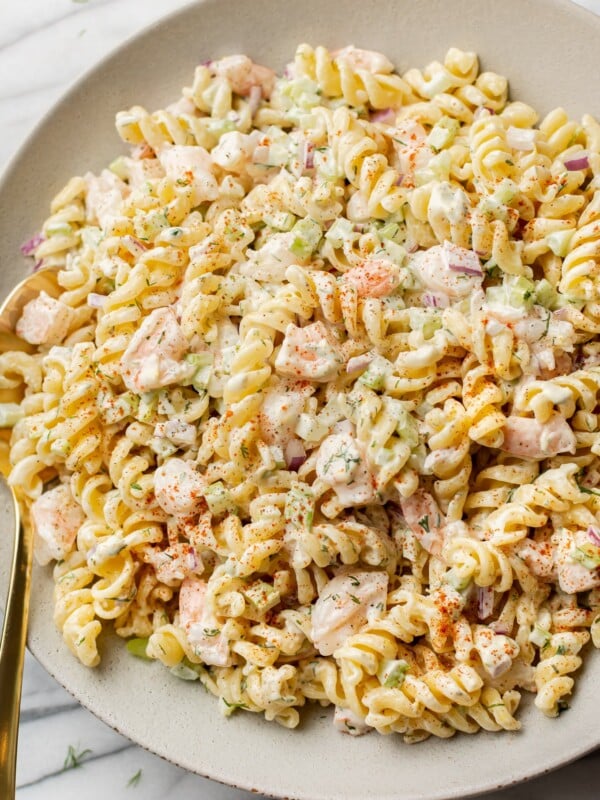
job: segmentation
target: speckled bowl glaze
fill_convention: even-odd
[[[383,51],[402,70],[442,58],[450,45],[479,52],[483,67],[507,75],[513,95],[544,112],[561,105],[571,114],[600,113],[597,66],[600,19],[563,0],[301,0],[208,0],[190,5],[135,38],[82,78],[36,129],[5,174],[0,190],[2,213],[0,217],[0,294],[4,295],[29,267],[19,255],[19,246],[46,216],[49,201],[71,175],[101,168],[123,149],[113,127],[115,111],[137,103],[149,108],[164,107],[190,80],[196,63],[239,51],[278,69],[290,60],[299,42],[339,47],[348,44]],[[435,800],[464,797],[517,782],[552,769],[600,745],[597,690],[600,679],[600,656],[591,652],[580,675],[569,713],[556,720],[546,719],[529,704],[522,713],[523,731],[517,734],[481,734],[406,746],[399,737],[372,735],[354,739],[334,732],[329,711],[313,708],[296,731],[285,730],[255,715],[237,714],[228,720],[219,715],[216,701],[197,684],[180,681],[159,665],[131,658],[115,636],[102,637],[102,665],[91,671],[74,661],[52,623],[52,582],[50,570],[35,568],[29,648],[49,672],[97,716],[142,746],[192,771],[232,785],[275,796],[313,800]],[[0,538],[0,587],[6,588],[10,546],[5,535]]]

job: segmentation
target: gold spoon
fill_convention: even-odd
[[[13,556],[4,621],[0,641],[0,799],[13,800],[15,793],[16,759],[23,669],[27,630],[33,549],[33,531],[30,523],[21,524],[18,502],[14,491],[0,473],[0,513],[7,512],[7,526],[11,515],[14,535]],[[29,350],[33,349],[15,335],[14,330],[25,304],[44,291],[53,296],[57,296],[59,289],[57,280],[58,268],[52,267],[30,275],[15,287],[0,307],[0,352],[10,349]]]

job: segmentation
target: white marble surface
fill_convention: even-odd
[[[88,800],[125,800],[137,796],[150,800],[202,798],[206,800],[249,800],[257,796],[231,789],[188,773],[139,748],[103,724],[82,708],[29,655],[25,672],[18,769],[18,800],[61,800],[84,797]],[[118,44],[149,23],[186,4],[187,0],[25,0],[18,2],[0,1],[0,170],[18,148],[27,133],[72,81]],[[491,800],[556,800],[576,796],[580,800],[596,800],[600,795],[600,750],[575,764],[527,784],[487,796]],[[64,769],[70,747],[84,755],[78,768]],[[582,0],[581,4],[600,14],[600,0]]]

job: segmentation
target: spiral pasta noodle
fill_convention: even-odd
[[[49,218],[24,249],[39,267],[59,267],[58,285],[28,302],[13,334],[0,337],[0,425],[8,430],[0,450],[21,503],[31,516],[40,563],[54,563],[55,622],[72,654],[88,667],[99,664],[103,629],[114,629],[132,654],[159,662],[177,678],[204,684],[226,716],[246,710],[293,729],[307,701],[334,706],[334,726],[345,733],[399,733],[408,744],[461,733],[518,731],[520,694],[533,691],[538,711],[556,717],[573,691],[588,639],[600,647],[600,476],[598,231],[600,124],[587,114],[579,124],[558,108],[539,121],[535,108],[508,97],[507,79],[493,71],[480,72],[477,54],[451,48],[441,60],[399,74],[385,55],[349,46],[334,52],[302,43],[282,76],[240,54],[199,64],[179,100],[154,112],[137,104],[116,114],[117,131],[129,151],[99,173],[73,177],[52,202]]]

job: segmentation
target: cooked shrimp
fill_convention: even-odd
[[[206,599],[207,586],[206,582],[194,577],[187,577],[181,585],[179,596],[180,621],[197,655],[204,663],[216,666],[232,666],[232,657],[227,640],[222,631],[218,621],[207,606]]]
[[[61,301],[50,297],[46,292],[42,291],[39,296],[26,304],[23,309],[21,317],[18,321],[15,329],[18,336],[32,344],[38,344],[55,345],[61,343],[67,334],[74,317],[74,312],[72,308]]]
[[[348,637],[358,632],[367,621],[378,618],[382,616],[386,601],[389,575],[385,572],[357,571],[350,574],[344,574],[336,576],[323,586],[312,612],[312,639],[315,646],[322,655],[329,655],[342,646]]]
[[[184,182],[191,187],[192,195],[191,199],[193,205],[197,205],[205,201],[217,199],[219,193],[218,184],[212,172],[212,163],[210,154],[203,147],[188,145],[165,145],[158,154],[158,158],[167,176],[175,181]]]
[[[169,308],[157,308],[145,318],[140,327],[133,336],[121,359],[121,375],[127,388],[136,392],[144,392],[163,387],[187,378],[193,369],[190,365],[182,361],[184,355],[189,349],[189,345],[177,321],[174,311]]]
[[[110,170],[104,169],[98,177],[89,172],[84,177],[87,189],[85,198],[88,221],[98,223],[103,230],[110,225],[117,217],[121,216],[121,207],[124,199],[130,192],[129,186]]]
[[[204,505],[204,493],[206,486],[206,481],[189,461],[178,458],[171,458],[157,468],[154,474],[154,489],[157,502],[166,513],[174,515],[189,516],[199,511]]]
[[[368,504],[376,495],[376,481],[374,476],[369,472],[358,442],[350,432],[339,432],[331,435],[324,439],[320,446],[316,462],[316,471],[318,477],[332,488],[340,502],[346,507]]]
[[[288,325],[283,342],[275,360],[275,368],[279,374],[297,379],[307,379],[319,382],[326,382],[331,380],[336,376],[344,361],[337,345],[322,322],[317,322],[301,328],[293,324]]]
[[[400,503],[403,514],[407,524],[425,550],[431,554],[440,555],[444,542],[443,527],[445,520],[434,498],[428,493],[420,489],[408,498],[401,498]]]
[[[540,460],[555,456],[563,452],[576,453],[576,437],[566,420],[559,413],[553,413],[547,422],[541,423],[532,418],[513,416],[507,418],[503,429],[504,439],[501,449],[505,452],[518,457],[536,460]]]
[[[372,73],[388,73],[392,72],[394,68],[392,63],[382,54],[377,52],[357,48],[353,46],[348,46],[331,53],[336,60],[344,60],[357,70],[366,70]]]
[[[259,421],[262,438],[267,444],[284,446],[295,437],[295,428],[300,414],[303,410],[306,399],[314,392],[314,388],[307,382],[281,381],[270,387],[264,394],[264,399],[260,410]]]
[[[419,251],[411,255],[408,266],[423,284],[426,288],[444,295],[449,299],[467,297],[481,286],[483,279],[483,273],[471,274],[451,269],[448,264],[448,257],[443,245],[437,245],[426,250]]]
[[[393,262],[383,259],[369,259],[359,266],[351,268],[343,277],[343,281],[348,282],[356,288],[359,297],[381,298],[392,294],[399,284],[399,269]]]
[[[563,528],[552,536],[552,541],[555,545],[554,558],[560,587],[562,591],[571,594],[587,591],[600,586],[600,568],[591,569],[579,562],[574,557],[580,547],[589,545],[590,541],[585,531],[572,532]]]
[[[364,720],[348,708],[343,708],[335,706],[333,725],[339,731],[354,736],[364,735],[374,729],[366,724]]]
[[[36,559],[42,566],[48,563],[53,559],[59,560],[64,558],[72,548],[75,542],[79,529],[85,520],[84,512],[72,495],[70,489],[67,485],[60,485],[42,494],[31,506],[31,517],[35,538],[35,551]]]
[[[248,57],[244,55],[231,55],[212,63],[211,67],[215,74],[228,80],[234,93],[244,96],[248,96],[254,86],[260,87],[262,96],[268,99],[273,91],[276,75],[274,71],[264,66],[256,64]]]

